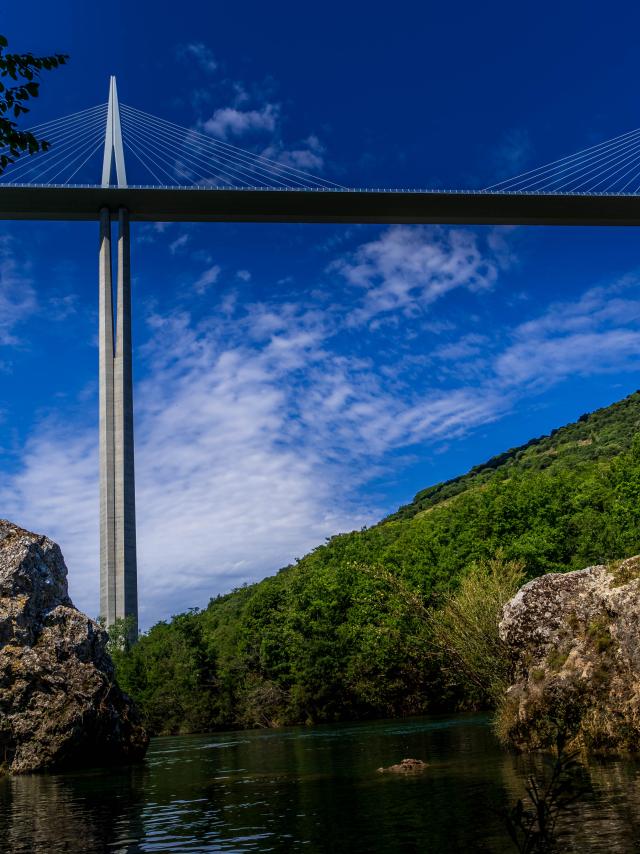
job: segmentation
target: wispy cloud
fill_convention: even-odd
[[[201,295],[207,292],[211,285],[215,284],[218,279],[221,272],[221,267],[216,264],[210,266],[199,276],[194,285],[194,289],[197,294]]]
[[[179,236],[169,244],[169,249],[171,254],[174,255],[184,248],[190,239],[188,234],[182,234]]]
[[[456,288],[462,288],[474,292],[491,289],[496,282],[500,269],[507,266],[509,259],[502,249],[499,253],[488,239],[482,246],[482,238],[474,231],[467,229],[448,229],[436,226],[413,227],[395,226],[386,230],[376,239],[362,245],[355,251],[333,263],[329,270],[337,271],[352,285],[356,286],[362,293],[360,304],[350,315],[350,322],[355,326],[401,313],[407,317],[423,311],[434,302]]]
[[[28,273],[30,265],[28,260],[20,249],[9,236],[1,236],[0,241],[0,345],[17,345],[20,341],[16,331],[20,324],[26,320],[39,309],[36,293]]]
[[[194,42],[181,45],[177,48],[178,57],[188,62],[194,63],[203,71],[208,74],[214,73],[218,68],[218,64],[211,49],[201,42]]]
[[[530,136],[527,130],[520,128],[511,128],[506,132],[494,151],[493,160],[495,175],[500,179],[506,179],[515,176],[531,163],[534,149]]]
[[[204,124],[204,129],[213,136],[225,139],[232,137],[238,138],[251,134],[267,132],[273,134],[277,125],[279,114],[279,105],[268,103],[258,109],[250,109],[244,110],[233,107],[218,108]]]
[[[578,301],[551,304],[550,308],[538,317],[523,323],[513,331],[511,344],[497,357],[495,366],[496,374],[504,384],[515,385],[531,382],[541,389],[568,377],[590,375],[640,368],[640,299],[634,298],[639,282],[636,276],[628,276],[610,286],[588,289]]]
[[[494,287],[512,259],[508,243],[471,230],[420,227],[386,229],[341,257],[328,274],[342,276],[354,287],[355,304],[339,305],[311,296],[288,302],[275,299],[249,304],[238,299],[235,287],[212,292],[210,315],[196,320],[187,310],[163,311],[147,316],[148,342],[137,351],[136,434],[140,583],[144,624],[191,605],[204,605],[208,597],[274,571],[338,531],[362,527],[389,509],[367,498],[367,483],[417,450],[424,455],[497,419],[569,376],[640,367],[640,301],[635,298],[635,276],[606,287],[587,290],[579,299],[555,304],[492,337],[458,328],[442,316],[425,321],[432,329],[428,347],[418,344],[403,357],[360,346],[363,335],[383,344],[389,331],[375,328],[375,320],[400,316],[409,324],[437,301],[458,288],[485,294]],[[63,420],[41,422],[26,444],[19,469],[3,477],[0,490],[2,513],[60,540],[71,568],[71,592],[83,609],[97,613],[97,439],[95,422],[69,425]],[[220,267],[210,263],[199,277],[205,290],[219,278]]]
[[[243,81],[225,76],[216,83],[217,102],[224,104],[215,109],[211,115],[201,118],[197,123],[200,128],[217,139],[248,147],[253,152],[288,167],[304,171],[321,172],[325,165],[326,147],[315,132],[299,140],[291,140],[285,132],[286,118],[283,114],[283,108],[276,96],[277,85],[270,79],[259,83],[255,82],[248,84]],[[202,63],[202,57],[212,57],[211,51],[201,44],[180,47],[181,55],[186,55]],[[211,92],[204,93],[198,87],[192,100],[199,111],[211,101]],[[188,173],[190,169],[183,164],[179,164],[180,169]],[[204,64],[203,69],[208,76],[210,70]]]
[[[281,140],[274,141],[262,151],[262,155],[285,165],[308,172],[322,171],[325,161],[325,147],[315,134],[311,135],[297,145],[287,148]]]

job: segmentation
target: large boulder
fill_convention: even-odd
[[[561,740],[583,746],[595,752],[636,751],[640,746],[640,556],[606,566],[602,565],[564,574],[547,574],[526,584],[505,606],[498,633],[508,650],[513,668],[513,679],[497,717],[498,731],[505,741],[520,749],[546,748]]]
[[[49,768],[136,761],[144,756],[148,740],[132,702],[118,687],[114,680],[114,668],[106,649],[108,637],[100,626],[75,608],[68,595],[66,566],[59,547],[47,537],[31,533],[5,520],[0,520],[0,766],[13,772],[26,772]]]

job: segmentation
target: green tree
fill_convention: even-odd
[[[491,460],[459,478],[422,491],[411,505],[371,528],[337,536],[272,577],[212,600],[204,611],[154,626],[130,651],[119,648],[113,652],[121,683],[140,703],[152,732],[186,731],[215,726],[258,726],[401,715],[464,707],[493,707],[509,676],[497,631],[502,606],[525,580],[549,571],[562,572],[640,553],[640,438],[632,439],[640,421],[640,392],[626,399]]]
[[[17,120],[20,116],[29,112],[28,101],[38,96],[40,84],[38,78],[41,72],[55,69],[67,62],[68,58],[67,54],[55,54],[38,58],[31,53],[8,53],[8,39],[0,34],[0,94],[0,174],[24,152],[31,154],[50,149],[50,143],[44,139],[39,139],[29,131],[19,130]]]

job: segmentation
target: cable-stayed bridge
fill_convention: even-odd
[[[201,131],[183,127],[119,102],[115,78],[111,78],[108,102],[29,129],[39,138],[49,140],[50,149],[15,161],[0,176],[0,219],[67,220],[100,220],[99,281],[100,492],[100,611],[109,626],[120,618],[129,618],[132,639],[137,635],[138,606],[135,501],[129,221],[250,221],[307,222],[640,225],[640,128],[482,189],[440,190],[350,188],[304,170],[290,157],[254,153]],[[112,253],[112,224],[118,222],[117,253]],[[117,284],[114,296],[112,269],[115,259]]]
[[[288,156],[279,159],[240,148],[200,130],[187,128],[116,101],[117,144],[108,151],[121,161],[114,183],[105,174],[105,127],[111,123],[109,102],[30,128],[34,134],[50,141],[51,149],[14,163],[0,177],[0,218],[85,220],[98,219],[102,207],[115,213],[124,206],[132,219],[154,221],[254,221],[511,224],[640,224],[640,128],[487,187],[444,190],[348,187],[304,170]]]

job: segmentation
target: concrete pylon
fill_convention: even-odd
[[[99,287],[100,469],[100,613],[108,627],[119,619],[126,618],[130,621],[129,640],[136,640],[138,632],[137,571],[134,457],[132,357],[129,212],[122,208],[118,211],[116,330],[114,347],[114,325],[111,236],[111,213],[106,207],[100,213]],[[127,186],[116,79],[113,75],[110,79],[103,162],[102,187],[110,187],[114,160],[118,188]]]
[[[112,625],[116,618],[115,523],[115,476],[114,416],[114,345],[111,240],[111,216],[109,210],[101,210],[100,225],[99,275],[99,447],[100,469],[100,614],[108,626]]]
[[[100,287],[99,311],[100,443],[100,611],[108,627],[120,618],[128,618],[130,625],[129,638],[135,641],[138,631],[137,575],[134,456],[131,309],[129,214],[122,208],[118,213],[116,331],[114,348],[114,325],[111,246],[111,213],[106,209],[101,212],[100,229],[99,283]]]

